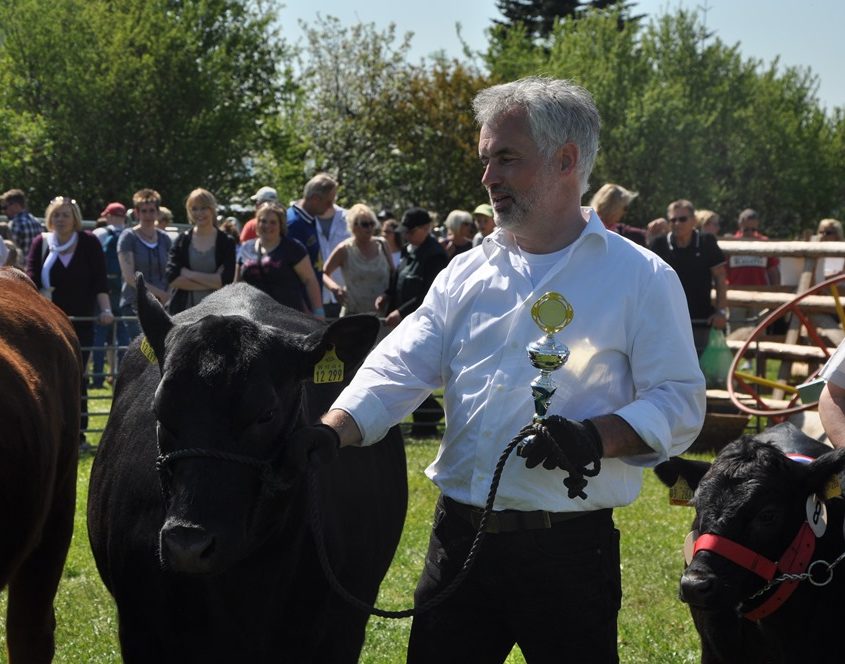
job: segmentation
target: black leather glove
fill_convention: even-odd
[[[540,422],[535,423],[523,430],[527,434],[533,434],[533,438],[523,447],[519,454],[526,459],[526,468],[533,468],[541,464],[548,470],[559,468],[568,472],[570,476],[563,481],[568,488],[570,498],[578,497],[587,498],[583,490],[587,483],[583,476],[592,477],[600,472],[600,459],[603,453],[603,448],[600,436],[594,424],[590,420],[578,421],[553,415]]]
[[[340,437],[333,427],[321,423],[311,426],[306,426],[294,431],[287,442],[285,456],[288,464],[295,466],[299,471],[304,472],[310,464],[327,464],[334,460],[340,447]]]

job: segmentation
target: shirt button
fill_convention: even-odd
[[[497,385],[496,388],[497,391],[502,391],[504,390],[504,386],[502,385]]]

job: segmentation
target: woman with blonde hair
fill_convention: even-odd
[[[217,204],[213,193],[198,187],[188,195],[186,202],[187,216],[193,227],[179,234],[170,251],[166,271],[166,278],[173,292],[169,307],[170,313],[177,313],[196,305],[211,293],[234,280],[236,247],[233,239],[215,226]]]
[[[235,277],[235,281],[243,281],[263,291],[282,304],[301,311],[308,312],[321,319],[325,317],[320,286],[306,248],[301,242],[288,236],[286,209],[275,201],[267,201],[260,204],[256,212],[256,238],[242,243]],[[307,297],[307,306],[303,294]]]
[[[387,243],[381,238],[374,236],[377,220],[373,210],[363,204],[355,204],[346,213],[347,226],[352,236],[336,247],[325,264],[323,279],[324,284],[342,304],[341,315],[376,312],[375,299],[387,290],[394,267]],[[346,287],[341,287],[332,279],[331,274],[340,267]]]
[[[591,200],[589,206],[594,209],[606,228],[642,246],[646,246],[646,235],[645,230],[621,223],[622,219],[632,201],[638,196],[637,192],[631,191],[617,184],[607,183],[602,186],[594,195]]]
[[[721,225],[721,220],[719,215],[711,210],[701,209],[695,211],[696,224],[701,233],[714,235],[718,238]]]
[[[97,322],[102,325],[110,325],[114,320],[110,305],[105,257],[100,241],[91,233],[82,229],[82,214],[75,200],[65,197],[55,197],[45,211],[45,221],[48,232],[37,235],[31,245],[27,260],[27,273],[44,295],[69,316],[89,318],[95,311],[99,311]],[[94,323],[90,320],[72,322],[82,350],[82,367],[87,366],[94,339]],[[87,402],[87,377],[82,377],[82,412],[81,429],[86,429],[88,425]]]

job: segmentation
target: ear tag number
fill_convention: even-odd
[[[152,347],[149,343],[146,337],[144,336],[141,341],[140,346],[140,350],[146,359],[152,364],[157,363],[157,358],[155,353]]]
[[[684,478],[679,476],[676,482],[669,489],[669,504],[674,505],[689,506],[694,494],[692,489]]]
[[[698,531],[694,530],[689,532],[685,538],[683,549],[684,558],[686,565],[690,565],[693,557],[695,543],[699,535]]]
[[[343,382],[344,377],[344,364],[337,356],[333,347],[329,347],[321,360],[315,365],[313,381],[315,384]]]
[[[807,521],[816,538],[820,538],[824,535],[827,525],[827,512],[825,503],[815,493],[808,496],[806,503],[806,511]]]

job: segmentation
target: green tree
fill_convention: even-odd
[[[592,91],[603,118],[601,149],[592,180],[595,188],[610,180],[641,192],[627,219],[642,226],[653,217],[665,214],[666,203],[682,197],[719,212],[730,223],[744,207],[753,206],[763,214],[768,233],[789,238],[842,206],[842,114],[830,117],[821,110],[815,95],[817,79],[809,72],[742,58],[736,45],[730,47],[706,32],[697,14],[682,11],[657,17],[646,25],[629,21],[619,30],[619,8],[606,11],[591,11],[577,19],[563,18],[545,43],[538,43],[525,31],[513,30],[501,41],[492,41],[487,61],[494,79],[501,80],[539,73],[573,79]]]
[[[133,190],[147,185],[160,190],[166,202],[180,214],[184,197],[193,187],[205,186],[224,198],[245,188],[251,177],[249,155],[261,135],[261,128],[275,116],[280,77],[277,63],[287,57],[286,47],[271,28],[273,15],[262,3],[231,0],[132,0],[117,3],[107,0],[21,0],[0,6],[0,77],[7,83],[0,93],[0,106],[17,118],[17,126],[35,123],[41,131],[31,160],[18,168],[18,183],[42,201],[61,191],[75,196],[91,216],[106,199],[128,200]],[[49,154],[34,155],[48,145]]]
[[[345,28],[335,17],[324,17],[306,28],[307,45],[301,70],[302,100],[295,123],[301,130],[303,143],[308,146],[305,179],[321,169],[335,174],[341,186],[340,199],[345,204],[362,201],[377,207],[385,205],[399,211],[413,203],[440,211],[467,206],[478,199],[477,133],[471,117],[471,98],[486,80],[474,67],[441,57],[412,66],[407,59],[411,35],[398,39],[393,26],[380,33],[372,24],[356,24]]]

